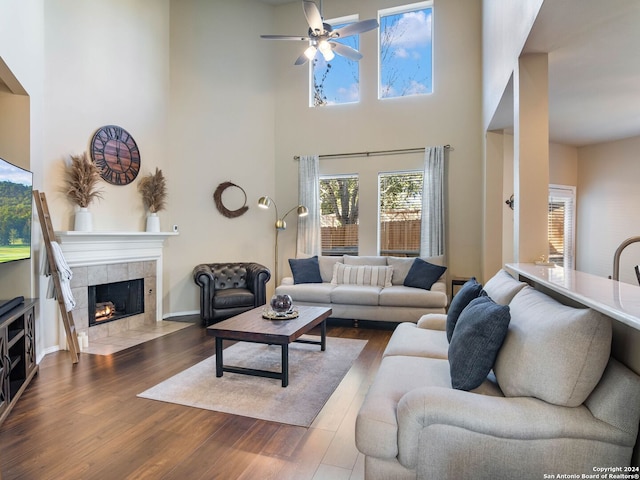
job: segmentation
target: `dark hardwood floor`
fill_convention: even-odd
[[[364,479],[363,456],[355,449],[354,434],[355,417],[379,364],[381,356],[391,334],[391,329],[352,327],[329,321],[328,336],[369,340],[365,348],[309,429],[139,398],[136,394],[214,354],[214,338],[206,336],[204,329],[196,325],[109,356],[82,354],[78,365],[71,364],[67,351],[46,355],[40,365],[40,370],[0,429],[0,471],[2,480],[23,479],[119,479],[279,479]]]

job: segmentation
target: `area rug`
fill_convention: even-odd
[[[289,347],[289,386],[282,388],[281,380],[226,372],[219,379],[215,374],[215,355],[139,394],[140,397],[293,425],[308,427],[312,422],[357,358],[368,341],[328,337],[326,351],[322,352],[318,345],[292,343]],[[224,364],[229,365],[276,371],[281,371],[281,346],[239,342],[224,349]]]

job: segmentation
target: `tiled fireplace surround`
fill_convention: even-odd
[[[130,330],[145,324],[152,324],[156,322],[156,261],[138,261],[101,265],[73,266],[72,292],[76,301],[76,307],[72,312],[75,324],[78,332],[87,332],[90,341],[116,335],[124,331]],[[144,313],[118,319],[89,327],[88,296],[88,287],[97,285],[138,279],[144,278]]]
[[[77,331],[88,333],[89,341],[103,339],[143,325],[151,325],[162,320],[162,249],[165,238],[176,234],[166,232],[158,233],[137,232],[127,233],[105,232],[70,232],[56,232],[56,237],[62,248],[66,260],[73,272],[71,284],[76,306],[72,312]],[[145,313],[122,318],[89,328],[88,311],[88,286],[144,278]]]

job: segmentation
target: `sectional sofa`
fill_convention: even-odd
[[[443,265],[443,257],[432,257],[419,259],[381,256],[320,256],[289,261],[294,276],[283,278],[281,283],[276,289],[276,294],[287,294],[291,296],[295,305],[317,305],[332,308],[332,317],[345,319],[396,322],[416,322],[426,313],[444,313],[448,302],[446,290],[446,269]]]
[[[467,282],[452,301],[448,315],[432,314],[423,316],[417,324],[403,323],[396,328],[384,353],[383,360],[359,412],[356,422],[356,445],[365,456],[365,478],[369,480],[383,479],[493,479],[591,478],[608,468],[629,466],[637,437],[640,418],[640,377],[610,356],[612,332],[611,319],[593,310],[568,307],[501,271],[480,288]],[[484,307],[502,317],[497,323],[492,316],[479,322]]]

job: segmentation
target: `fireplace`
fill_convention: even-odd
[[[88,318],[90,327],[127,317],[144,313],[144,278],[139,278],[124,281],[88,286]]]

